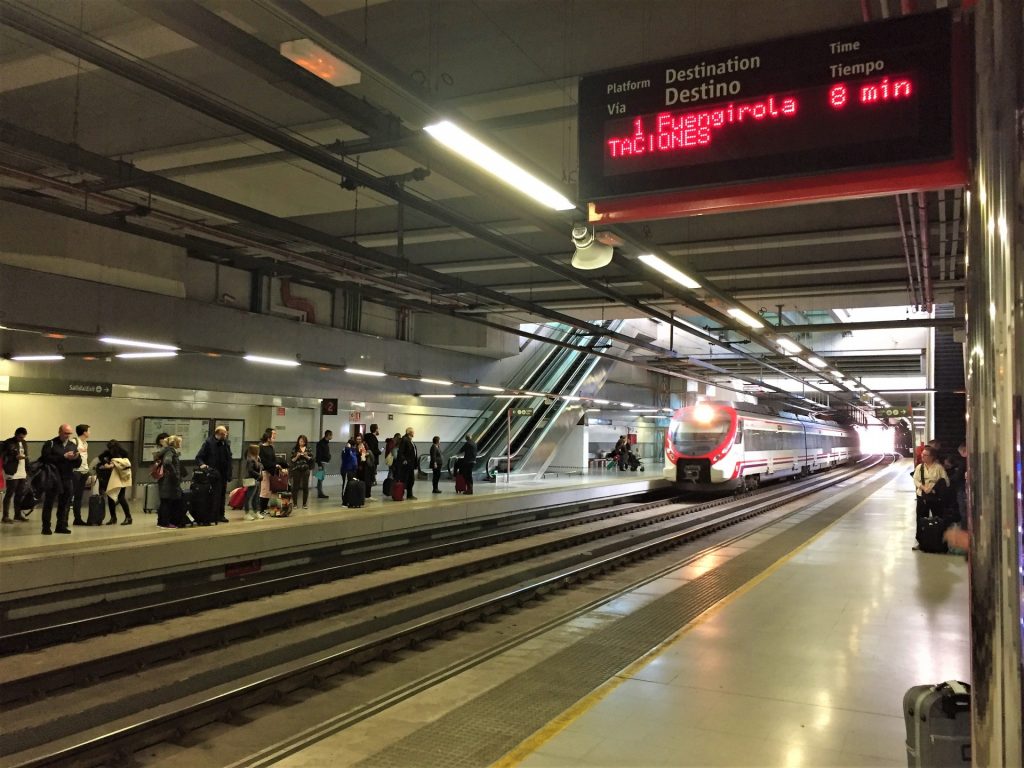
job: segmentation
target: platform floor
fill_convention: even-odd
[[[722,539],[723,547],[532,638],[353,726],[278,751],[268,750],[250,764],[302,768],[325,766],[482,766],[538,768],[601,766],[906,766],[902,696],[909,686],[953,678],[970,680],[967,569],[963,557],[914,552],[913,490],[905,466],[895,466],[876,482],[875,491],[850,509],[735,592],[686,625],[679,625],[593,685],[586,681],[596,658],[609,649],[617,627],[651,623],[682,588],[806,523],[815,531],[817,512],[844,497],[846,490],[833,491],[806,511],[774,522],[745,540]]]
[[[733,598],[722,603],[582,702],[575,713],[533,736],[509,763],[529,768],[607,765],[638,766],[906,766],[901,698],[909,686],[951,679],[970,680],[967,565],[963,557],[914,552],[913,488],[909,478],[901,471],[883,489]],[[666,576],[667,584],[683,575]]]
[[[440,494],[432,494],[430,480],[418,480],[414,487],[416,498],[398,503],[382,497],[380,482],[372,489],[366,506],[360,510],[349,510],[341,505],[341,480],[337,477],[329,477],[324,487],[329,499],[317,499],[315,486],[311,488],[307,510],[298,505],[288,520],[266,519],[253,521],[245,520],[242,510],[225,509],[229,521],[242,523],[237,529],[286,524],[291,520],[300,520],[328,513],[348,515],[380,514],[382,510],[438,507],[452,504],[453,499],[485,505],[488,498],[504,497],[510,494],[531,495],[556,490],[605,485],[660,478],[660,466],[652,473],[601,471],[585,475],[552,475],[540,480],[520,480],[513,478],[510,485],[502,478],[496,483],[475,481],[473,497],[455,495],[453,480],[443,479],[439,484]],[[26,547],[57,547],[86,542],[114,541],[158,533],[163,536],[188,535],[190,530],[157,529],[155,513],[145,513],[142,508],[141,489],[136,499],[128,501],[132,512],[133,524],[129,526],[119,525],[123,518],[120,506],[116,510],[118,525],[72,526],[73,534],[44,536],[41,532],[41,510],[38,506],[31,512],[28,522],[0,525],[0,558],[25,551]],[[220,526],[195,530],[204,534],[227,533],[231,526]],[[381,472],[380,481],[386,476]]]

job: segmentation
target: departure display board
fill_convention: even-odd
[[[580,198],[588,201],[788,178],[945,159],[953,154],[951,55],[952,21],[946,10],[664,61],[583,77],[579,93]]]

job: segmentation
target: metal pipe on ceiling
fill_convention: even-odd
[[[924,310],[930,313],[933,309],[932,290],[932,280],[930,262],[930,251],[928,237],[928,218],[925,192],[919,191],[917,195],[917,208],[919,221],[920,241],[920,252],[923,295],[924,293]]]

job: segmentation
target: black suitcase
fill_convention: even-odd
[[[205,470],[198,468],[193,472],[190,489],[189,512],[197,525],[207,526],[218,522],[224,511],[215,509],[214,489],[220,475],[214,470],[209,468]]]
[[[949,521],[941,517],[928,516],[919,518],[917,524],[917,535],[918,547],[920,551],[930,553],[948,553],[948,547],[943,537],[945,532],[950,525]]]
[[[86,524],[90,526],[95,526],[102,525],[104,522],[106,507],[105,500],[105,496],[101,494],[93,494],[88,497],[88,511]]]
[[[360,508],[364,506],[366,497],[366,486],[363,481],[356,479],[351,479],[347,485],[343,497],[343,506],[351,508]]]
[[[905,695],[903,704],[907,736],[906,748],[909,768],[950,768],[954,766],[971,766],[970,685],[956,681],[948,681],[935,685],[923,685],[910,688]]]
[[[390,475],[383,481],[382,488],[382,494],[386,497],[391,496],[391,489],[393,481],[392,477]]]

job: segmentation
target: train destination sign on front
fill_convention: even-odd
[[[948,12],[937,12],[686,57],[588,76],[581,81],[579,102],[580,160],[580,197],[589,201],[627,196],[937,160],[953,154],[951,59],[951,20]]]

